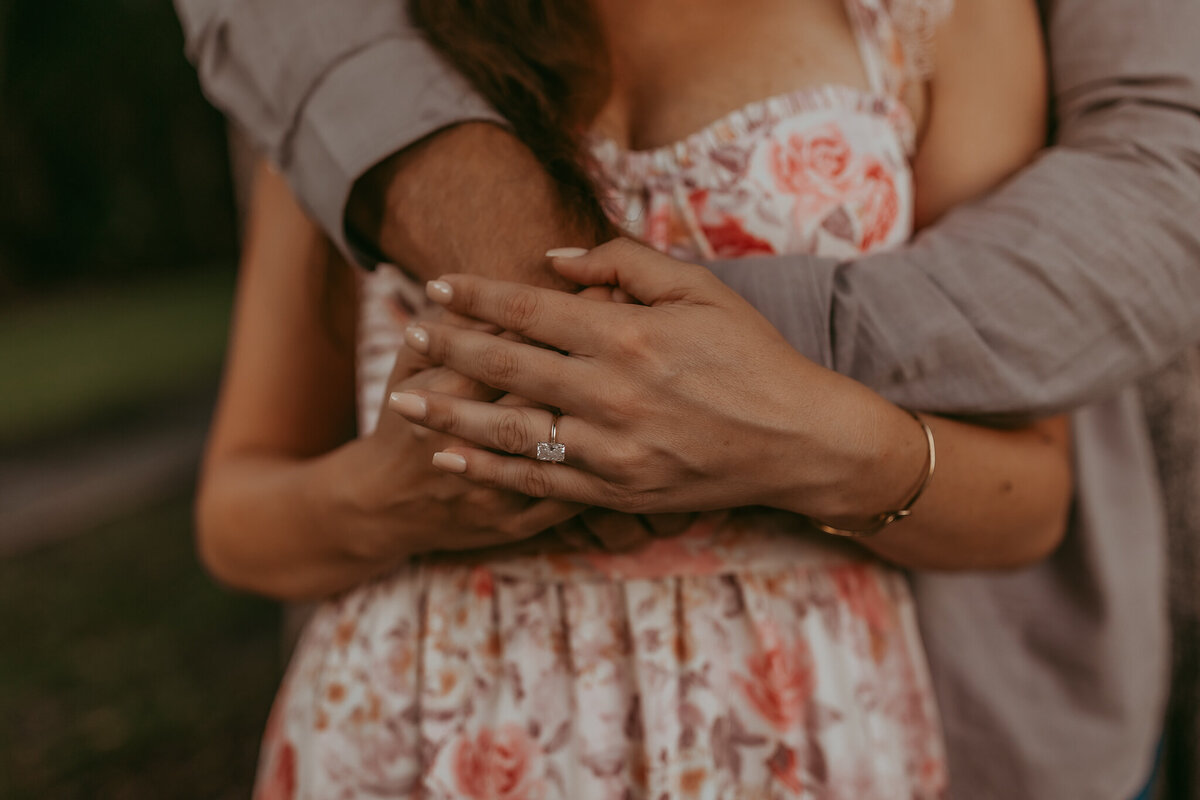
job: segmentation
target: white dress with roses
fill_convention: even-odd
[[[816,532],[797,517],[756,508],[704,515],[682,538],[656,541],[635,554],[564,551],[419,558],[394,574],[324,604],[308,626],[284,681],[264,739],[256,797],[323,800],[398,798],[497,800],[650,800],[782,798],[885,800],[943,797],[947,783],[943,746],[911,597],[904,576],[851,545]],[[900,6],[926,24],[947,0],[848,0],[873,90],[820,86],[769,99],[735,112],[675,146],[633,153],[599,142],[594,151],[614,216],[629,232],[682,259],[728,258],[775,253],[814,253],[848,257],[901,243],[911,235],[913,121],[898,98],[913,53],[897,23]],[[360,340],[360,407],[365,429],[378,416],[387,376],[415,295],[398,271],[382,268],[365,279]]]

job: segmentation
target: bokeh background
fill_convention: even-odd
[[[203,573],[194,556],[190,505],[197,463],[220,372],[235,269],[237,234],[225,125],[200,95],[170,0],[0,0],[0,798],[247,798],[259,737],[281,669],[280,618],[274,605],[220,589]]]

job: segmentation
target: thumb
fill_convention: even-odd
[[[567,279],[582,285],[610,285],[619,287],[644,305],[658,305],[694,299],[704,294],[708,284],[713,279],[710,273],[702,267],[675,260],[652,249],[626,238],[618,238],[587,251],[576,248],[565,248],[548,252],[553,268]]]

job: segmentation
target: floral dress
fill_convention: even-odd
[[[760,508],[704,514],[682,537],[655,541],[635,554],[533,549],[419,557],[395,573],[324,604],[308,625],[283,683],[265,733],[256,797],[331,800],[406,798],[493,800],[635,800],[814,798],[872,800],[943,797],[947,780],[941,734],[909,589],[904,576],[848,542],[817,533],[798,517]],[[945,10],[925,0],[874,0],[847,0],[871,83],[870,92],[834,86],[806,89],[751,104],[671,147],[625,153],[611,143],[596,143],[594,153],[614,218],[630,233],[675,256],[690,260],[791,252],[851,256],[902,243],[911,235],[913,120],[897,96],[912,72],[903,15],[915,15],[925,25]],[[379,415],[390,367],[420,293],[395,269],[381,268],[365,278],[359,346],[360,413],[365,432]]]

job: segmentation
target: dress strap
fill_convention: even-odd
[[[936,28],[950,15],[954,0],[845,0],[848,14],[872,91],[898,98],[910,82],[926,80],[932,72],[932,41]]]
[[[880,0],[845,0],[848,15],[852,26],[871,91],[890,96],[897,96],[901,87],[898,83],[895,65],[891,63],[888,54],[893,52],[897,42],[889,17]]]

